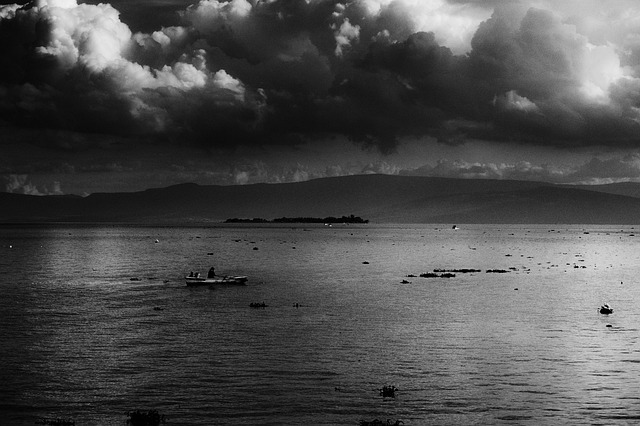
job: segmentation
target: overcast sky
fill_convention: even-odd
[[[258,182],[291,182],[326,176],[377,173],[476,178],[529,179],[563,183],[599,183],[640,180],[640,3],[635,0],[510,1],[506,0],[200,0],[119,0],[109,3],[69,0],[41,0],[0,5],[0,191],[36,194],[57,194],[130,191],[185,182],[205,184],[244,184]]]

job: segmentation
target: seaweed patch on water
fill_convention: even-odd
[[[360,420],[359,425],[362,426],[397,426],[402,425],[405,423],[400,420],[396,420],[396,421],[392,423],[391,419],[386,419],[385,423],[384,421],[377,419],[371,420],[373,421]]]
[[[135,410],[137,411],[126,412],[129,417],[126,423],[132,426],[156,426],[166,423],[166,417],[155,410],[151,410],[145,411]]]
[[[456,275],[453,273],[442,273],[429,272],[425,273],[421,273],[419,276],[423,278],[454,278]]]
[[[384,388],[379,389],[379,392],[380,396],[386,397],[395,398],[395,392],[399,389],[394,386],[386,386],[386,385],[382,387]]]
[[[445,269],[443,268],[436,268],[431,272],[420,273],[418,277],[425,278],[452,278],[456,277],[456,274],[468,274],[481,273],[482,269],[466,268]],[[517,272],[520,270],[516,267],[510,267],[507,269],[488,269],[484,272],[489,273],[502,273]],[[528,273],[530,272],[530,269],[523,266],[523,270]],[[406,277],[415,277],[415,274],[407,274]],[[410,283],[405,281],[404,279],[402,283]]]

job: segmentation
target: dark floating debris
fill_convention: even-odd
[[[408,274],[407,277],[412,278],[416,277],[416,275],[412,274]]]
[[[386,386],[386,384],[383,388],[379,389],[379,392],[380,396],[386,397],[395,398],[395,392],[399,389],[394,386]]]
[[[607,324],[606,326],[607,328],[611,328],[613,326],[611,324]]]
[[[265,304],[265,302],[257,303],[258,302],[253,302],[248,305],[252,308],[266,308],[268,305]]]
[[[130,281],[141,281],[141,279],[137,277],[134,277],[130,278]]]
[[[510,272],[508,270],[500,269],[489,269],[485,271],[487,272],[485,273],[506,273]]]
[[[404,279],[401,281],[401,284],[410,284],[411,282]]]
[[[207,255],[209,256],[211,256],[215,253],[211,252],[208,252]]]
[[[164,309],[162,308],[157,306],[152,309],[155,311],[161,311]]]
[[[437,273],[439,272],[452,273],[471,273],[482,272],[481,270],[477,269],[465,268],[461,268],[463,269],[434,269],[433,271]]]
[[[65,426],[75,426],[75,420],[62,418],[50,418],[42,417],[44,418],[40,418],[34,423],[40,425]]]
[[[420,277],[425,278],[452,278],[456,276],[455,274],[451,273],[438,273],[426,272],[428,273],[423,273],[419,275]]]
[[[601,314],[607,315],[613,313],[613,308],[609,306],[610,305],[606,303],[600,307],[599,312]]]
[[[401,420],[397,420],[394,422],[392,424],[390,419],[387,419],[386,422],[382,422],[384,421],[378,419],[374,419],[373,421],[360,420],[359,425],[362,426],[397,426],[405,424]]]
[[[367,261],[363,261],[362,264],[369,264],[369,262]]]
[[[127,425],[138,426],[155,426],[166,423],[166,419],[164,415],[161,415],[158,411],[154,410],[144,411],[137,410],[126,413],[130,417],[127,421]]]

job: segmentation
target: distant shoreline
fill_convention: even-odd
[[[130,223],[163,226],[213,224],[256,226],[341,224],[359,226],[366,222],[351,220],[350,213],[358,213],[375,224],[478,224],[559,224],[613,225],[640,224],[640,185],[559,186],[545,183],[502,180],[474,180],[378,175],[358,175],[312,180],[288,184],[257,184],[226,186],[184,184],[132,193],[93,194],[83,198],[26,195],[0,192],[0,222],[22,223],[51,222],[74,223]],[[347,217],[334,219],[316,216],[347,212]],[[226,221],[226,218],[250,218]]]
[[[361,224],[366,224],[370,221],[357,216],[351,215],[350,216],[318,218],[310,217],[295,217],[291,218],[287,217],[283,217],[270,220],[259,218],[254,218],[250,219],[244,218],[232,218],[226,219],[224,223],[325,223],[334,224],[338,223]]]

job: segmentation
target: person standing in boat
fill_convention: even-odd
[[[215,276],[215,271],[214,267],[211,267],[208,273],[207,279],[208,278],[214,278]]]

